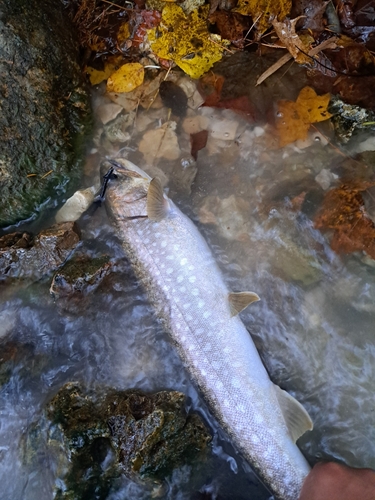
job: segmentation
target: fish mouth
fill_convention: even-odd
[[[145,172],[140,168],[127,159],[122,158],[117,160],[113,159],[106,159],[102,165],[102,169],[108,168],[108,163],[113,170],[112,175],[121,174],[128,177],[144,178],[151,182],[151,177]]]

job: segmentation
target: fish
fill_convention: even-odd
[[[305,432],[313,427],[311,419],[304,407],[290,395],[272,382],[250,335],[238,314],[247,306],[260,298],[255,292],[233,292],[228,289],[209,246],[195,225],[166,195],[159,180],[150,176],[127,159],[108,159],[103,165],[110,163],[112,171],[105,198],[106,209],[121,241],[125,252],[157,315],[161,320],[191,377],[211,411],[234,445],[274,496],[281,500],[298,500],[303,483],[310,470],[309,464],[296,444],[296,440]]]

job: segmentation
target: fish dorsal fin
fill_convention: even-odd
[[[296,399],[276,385],[274,384],[275,392],[287,426],[290,434],[294,442],[307,431],[313,429],[313,423],[309,415],[305,409]]]
[[[150,182],[147,195],[147,212],[148,218],[154,221],[158,222],[166,217],[169,211],[169,205],[168,201],[164,196],[163,190],[162,186],[160,182],[157,178],[153,178]]]
[[[240,292],[236,293],[229,293],[229,300],[231,315],[234,316],[241,312],[243,310],[249,305],[253,302],[260,300],[259,296],[253,292]]]

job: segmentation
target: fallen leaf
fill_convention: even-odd
[[[204,106],[215,107],[220,100],[221,96],[221,92],[224,82],[224,77],[211,72],[203,76],[199,81],[198,88],[203,97],[205,97]]]
[[[277,18],[283,20],[290,12],[292,5],[292,0],[239,0],[237,7],[232,10],[246,16],[251,16],[256,26],[259,36],[265,32],[270,26],[272,20]]]
[[[375,259],[375,225],[366,212],[363,194],[367,189],[375,185],[374,182],[360,182],[358,183],[347,183],[329,191],[326,195],[321,210],[315,220],[315,227],[324,230],[333,230],[333,236],[331,242],[332,249],[338,253],[350,253],[358,251],[365,251],[371,258]]]
[[[307,29],[320,32],[324,30],[327,23],[327,20],[323,18],[329,1],[315,0],[294,0],[291,12],[291,17],[301,18],[298,24],[300,29]]]
[[[216,25],[217,29],[222,38],[230,41],[234,45],[239,48],[244,48],[245,39],[244,36],[251,26],[251,19],[247,16],[234,12],[223,10],[216,11],[209,17],[209,21]]]
[[[163,73],[159,73],[159,75],[152,79],[146,78],[142,85],[141,85],[131,92],[125,93],[121,93],[111,92],[107,94],[110,99],[117,104],[121,105],[128,112],[135,110],[139,106],[148,109],[154,102],[157,96],[160,83],[164,77]]]
[[[303,140],[307,138],[307,134],[311,124],[329,119],[332,115],[327,110],[330,99],[330,94],[318,96],[312,87],[304,87],[301,91],[296,101],[278,101],[278,110],[276,118],[276,127],[279,137],[279,146],[282,147],[299,139]]]
[[[119,28],[117,35],[117,41],[119,44],[120,45],[124,42],[131,38],[131,32],[129,24],[129,22],[124,22]]]
[[[114,92],[118,93],[129,92],[140,86],[143,82],[144,78],[144,69],[142,65],[138,63],[127,63],[122,66],[109,77],[107,83],[107,92]]]
[[[90,81],[91,85],[97,85],[106,80],[118,69],[121,61],[123,61],[122,56],[114,56],[109,59],[105,64],[103,70],[99,70],[90,66],[86,67],[86,72],[89,76]]]
[[[196,160],[197,160],[198,152],[201,150],[206,147],[208,136],[208,130],[203,130],[196,133],[194,133],[190,134],[191,152],[192,157]]]
[[[302,37],[298,36],[295,30],[297,22],[301,18],[296,18],[291,20],[287,19],[283,22],[280,22],[275,19],[272,24],[278,37],[293,57],[297,63],[304,64],[312,63],[312,58],[308,55],[310,48],[310,42],[314,41],[312,37],[308,36]]]
[[[194,78],[198,78],[211,68],[213,64],[221,59],[224,48],[218,43],[213,41],[207,27],[207,18],[209,6],[207,5],[198,10],[194,10],[190,15],[186,15],[181,7],[173,3],[169,3],[165,5],[162,14],[162,20],[159,26],[148,31],[148,39],[151,45],[152,51],[158,56],[164,59],[174,61],[185,73]]]

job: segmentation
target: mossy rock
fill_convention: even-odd
[[[61,429],[66,447],[65,454],[70,457],[71,465],[68,472],[63,479],[66,488],[56,491],[56,498],[68,500],[81,500],[85,498],[105,498],[117,478],[124,474],[133,479],[153,481],[159,481],[169,476],[174,469],[188,462],[197,461],[200,455],[203,459],[211,436],[198,415],[187,415],[185,411],[185,395],[176,391],[163,391],[153,394],[146,394],[139,391],[115,391],[102,388],[98,391],[88,391],[79,384],[74,382],[64,385],[50,403],[47,412],[52,430]]]
[[[79,178],[83,140],[89,127],[90,117],[87,93],[83,84],[78,63],[79,47],[75,34],[75,30],[60,1],[52,0],[3,0],[0,9],[0,131],[2,145],[0,149],[0,227],[15,223],[31,216],[58,190],[63,193],[68,180],[73,177]]]

